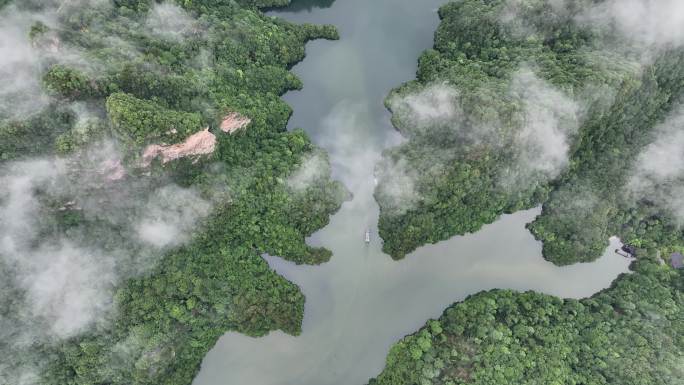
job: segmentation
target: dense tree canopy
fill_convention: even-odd
[[[29,344],[18,342],[23,332],[44,327],[39,319],[28,325],[24,307],[29,296],[20,283],[12,279],[17,267],[0,258],[3,294],[0,304],[2,318],[0,382],[18,384],[29,372],[40,384],[190,384],[202,359],[221,334],[232,329],[256,337],[278,329],[297,335],[301,330],[304,298],[298,287],[274,273],[261,256],[266,252],[299,263],[317,264],[329,260],[331,252],[306,245],[303,239],[324,225],[346,196],[343,186],[331,180],[329,168],[302,189],[293,190],[286,181],[317,150],[302,130],[284,130],[292,110],[279,98],[285,91],[301,87],[301,82],[287,70],[304,56],[304,44],[312,38],[338,38],[333,26],[294,25],[262,14],[259,8],[285,5],[287,0],[189,0],[160,3],[149,0],[114,0],[110,1],[16,2],[3,8],[8,16],[25,11],[47,15],[27,32],[40,58],[42,92],[48,99],[29,116],[2,116],[0,123],[0,160],[3,167],[41,157],[79,163],[78,170],[98,169],[102,142],[115,142],[128,176],[121,181],[90,186],[87,178],[77,173],[60,194],[40,191],[42,236],[118,252],[133,259],[156,261],[141,272],[126,272],[111,290],[112,310],[85,331],[63,338],[36,338]],[[211,213],[197,224],[187,242],[159,250],[142,245],[124,224],[156,201],[128,204],[163,186],[178,186],[211,205]],[[175,144],[206,128],[217,138],[215,150],[207,156],[144,167],[139,164],[140,154],[148,144]],[[239,113],[251,121],[246,128],[230,135],[220,129],[221,120],[229,113]],[[81,207],[89,201],[96,201],[96,216]],[[174,12],[163,20],[155,20],[156,12]],[[133,262],[116,265],[119,270],[136,266]],[[169,17],[180,24],[164,27]],[[68,196],[71,191],[79,191],[80,196]]]
[[[684,377],[682,362],[684,341],[684,273],[646,261],[639,261],[634,272],[618,279],[611,288],[584,300],[565,300],[532,292],[518,293],[501,289],[480,293],[448,308],[439,319],[430,321],[419,331],[403,339],[390,350],[385,370],[369,383],[374,385],[431,384],[635,384],[664,385],[681,384]]]
[[[641,64],[639,54],[648,48],[633,43],[607,23],[581,23],[583,13],[599,2],[581,0],[557,2],[531,0],[521,1],[493,1],[469,0],[450,2],[440,9],[441,23],[436,33],[434,48],[425,52],[420,59],[417,79],[394,90],[385,103],[392,110],[394,126],[409,139],[405,144],[388,150],[378,170],[380,183],[375,195],[381,207],[380,232],[385,241],[384,250],[399,259],[419,246],[474,231],[501,215],[544,203],[544,215],[530,228],[544,243],[544,256],[558,264],[594,260],[607,245],[608,236],[619,235],[626,241],[647,247],[649,242],[633,233],[634,227],[646,226],[660,215],[621,195],[639,150],[653,139],[652,130],[676,108],[684,80],[681,49],[662,48],[651,53],[656,60]],[[590,195],[601,207],[581,206],[580,197]]]

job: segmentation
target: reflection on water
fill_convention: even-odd
[[[347,385],[362,384],[381,370],[390,345],[404,335],[414,331],[429,318],[438,316],[445,307],[475,292],[495,288],[532,289],[564,297],[584,297],[608,286],[618,274],[627,270],[628,261],[609,251],[598,262],[559,268],[543,260],[540,246],[524,227],[540,211],[536,209],[505,216],[476,233],[421,248],[398,263],[382,253],[376,230],[379,209],[373,199],[373,169],[383,148],[401,141],[391,127],[382,102],[389,89],[414,77],[417,56],[430,45],[438,21],[435,11],[442,0],[338,0],[329,8],[317,8],[304,12],[280,12],[282,16],[297,22],[330,23],[339,26],[342,38],[339,42],[315,41],[307,46],[308,57],[293,70],[305,81],[303,92],[288,93],[285,98],[295,111],[289,126],[305,128],[315,142],[330,152],[335,177],[344,182],[354,195],[332,219],[330,225],[312,237],[309,243],[327,247],[335,253],[331,262],[320,266],[297,266],[275,257],[266,257],[270,265],[282,275],[299,285],[306,297],[303,333],[296,338],[277,331],[257,340],[233,332],[224,335],[205,359],[194,385],[246,384],[251,385]],[[365,228],[372,228],[371,244],[364,243]],[[608,250],[616,249],[618,242],[614,239]]]
[[[331,7],[335,0],[291,0],[291,1],[287,8],[288,12],[292,13],[293,12],[310,11],[315,8],[327,8]]]

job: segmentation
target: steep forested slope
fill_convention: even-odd
[[[470,1],[451,2],[440,9],[441,23],[435,37],[435,46],[420,57],[418,79],[395,90],[386,101],[396,127],[409,141],[386,152],[378,171],[380,183],[375,195],[381,207],[380,232],[385,242],[385,251],[399,259],[418,246],[476,230],[500,215],[544,203],[544,213],[530,228],[544,243],[544,256],[558,264],[594,260],[607,245],[608,236],[617,235],[638,247],[653,248],[652,241],[641,237],[646,227],[666,229],[657,235],[672,238],[672,223],[660,220],[669,213],[644,200],[644,193],[628,194],[637,159],[644,146],[654,141],[659,126],[677,112],[684,79],[681,48],[669,41],[654,42],[628,35],[613,21],[598,16],[606,2],[588,0],[566,1]]]
[[[390,350],[384,371],[369,384],[684,384],[684,271],[663,263],[684,247],[681,222],[684,133],[681,100],[684,83],[684,57],[678,35],[671,28],[658,32],[669,14],[653,2],[632,20],[618,20],[620,1],[467,0],[448,3],[440,11],[442,21],[435,39],[435,48],[422,55],[417,80],[400,87],[387,99],[396,126],[409,141],[386,152],[376,196],[382,208],[380,224],[387,251],[400,258],[420,245],[478,229],[502,213],[543,203],[543,213],[528,227],[543,244],[544,257],[559,265],[594,260],[604,249],[611,234],[620,236],[636,258],[630,274],[622,275],[606,290],[584,300],[562,299],[537,293],[496,290],[477,294],[449,307],[439,319],[430,321],[418,332],[403,339]],[[644,20],[648,33],[633,27],[629,36],[621,27]],[[640,50],[641,58],[632,55]]]
[[[378,385],[427,384],[626,384],[672,385],[684,383],[684,273],[646,261],[640,261],[634,272],[617,280],[611,288],[590,298],[581,300],[565,300],[533,292],[519,293],[501,290],[480,293],[448,308],[439,319],[430,321],[420,331],[403,339],[390,350],[385,370],[369,383]]]
[[[312,157],[328,162],[301,130],[285,131],[291,111],[279,96],[302,85],[287,69],[303,58],[306,40],[338,37],[333,26],[298,26],[261,14],[259,7],[286,5],[287,0],[186,0],[175,3],[144,0],[3,1],[1,13],[14,57],[0,60],[6,87],[1,94],[0,159],[0,229],[3,239],[0,262],[0,384],[190,384],[205,353],[225,331],[234,330],[257,337],[277,328],[294,335],[300,332],[304,298],[298,288],[273,272],[262,258],[264,252],[300,263],[322,263],[331,257],[328,250],[308,247],[303,239],[325,224],[347,194],[342,186],[331,180],[325,167],[294,184],[289,179]]]

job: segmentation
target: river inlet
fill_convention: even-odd
[[[300,127],[306,130],[314,142],[329,152],[335,178],[343,182],[354,195],[331,219],[331,223],[308,240],[310,244],[329,248],[334,254],[331,261],[320,266],[298,266],[276,257],[266,257],[271,267],[300,287],[306,297],[302,335],[295,337],[276,331],[263,338],[253,338],[232,332],[223,336],[205,358],[193,385],[361,385],[381,371],[390,346],[405,335],[414,332],[430,318],[436,318],[449,305],[479,291],[500,288],[538,291],[563,297],[586,297],[608,286],[621,273],[627,271],[629,261],[613,253],[619,242],[613,239],[604,256],[594,263],[557,267],[541,258],[541,246],[524,227],[540,212],[535,209],[504,216],[476,233],[423,247],[398,262],[381,252],[381,241],[377,236],[378,207],[372,196],[374,188],[373,170],[384,148],[400,143],[402,139],[391,126],[383,101],[390,89],[414,78],[420,53],[431,46],[434,32],[438,24],[437,9],[445,0],[321,0],[317,7],[316,1],[306,0],[306,5],[269,13],[299,23],[332,24],[338,27],[341,37],[340,41],[315,41],[307,44],[307,58],[292,69],[303,80],[304,90],[286,94],[284,99],[295,109],[288,128]],[[366,228],[371,228],[371,244],[363,242]]]

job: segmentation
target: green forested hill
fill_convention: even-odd
[[[498,290],[480,293],[448,308],[439,319],[430,321],[419,331],[403,339],[391,349],[384,371],[369,383],[374,385],[431,384],[517,384],[622,384],[676,385],[684,382],[684,274],[648,261],[639,262],[633,273],[618,279],[610,289],[583,300],[565,300],[532,292],[520,293],[504,290]]]
[[[331,257],[328,250],[308,247],[303,239],[325,224],[347,194],[342,186],[331,180],[325,168],[294,190],[287,181],[317,151],[302,130],[285,131],[291,111],[279,96],[302,85],[287,69],[303,58],[305,41],[317,38],[337,39],[337,32],[330,26],[294,25],[262,14],[258,8],[285,5],[286,0],[186,0],[175,3],[146,0],[14,1],[2,7],[3,20],[17,24],[18,40],[29,39],[18,66],[30,67],[27,77],[39,86],[33,90],[20,83],[14,95],[3,94],[0,128],[0,176],[3,183],[14,183],[31,200],[25,211],[12,211],[14,189],[0,195],[0,209],[9,216],[0,220],[0,231],[21,243],[0,250],[0,315],[0,384],[190,384],[203,357],[221,335],[230,329],[257,337],[277,328],[293,335],[300,332],[305,297],[296,286],[273,272],[262,258],[264,252],[300,263],[323,263]],[[215,142],[209,154],[144,166],[140,162],[144,147],[153,144],[172,146],[208,128],[204,144]],[[232,112],[249,119],[249,125],[230,135],[221,130],[222,120]],[[18,225],[9,214],[33,223],[30,232],[11,233]],[[75,330],[66,321],[83,321],[84,326]]]
[[[450,2],[439,11],[442,21],[435,38],[435,47],[421,57],[417,80],[398,88],[387,100],[396,127],[409,139],[405,144],[387,151],[379,171],[382,180],[375,194],[382,208],[380,224],[386,250],[398,259],[422,244],[477,230],[501,214],[543,203],[543,213],[528,227],[543,244],[544,257],[559,265],[594,260],[604,251],[609,237],[617,234],[638,256],[629,274],[621,275],[610,288],[584,300],[562,299],[537,293],[495,290],[470,296],[392,347],[383,370],[370,384],[499,384],[684,384],[684,272],[663,263],[672,252],[682,251],[681,202],[677,197],[681,182],[681,99],[684,83],[684,54],[676,43],[647,41],[617,31],[618,20],[608,24],[600,19],[602,1],[466,0]],[[582,21],[593,9],[592,24]],[[633,53],[640,50],[643,56],[637,61]],[[397,194],[408,187],[412,194]]]
[[[425,52],[419,60],[418,78],[393,91],[386,102],[398,130],[410,140],[386,152],[378,171],[380,183],[375,195],[381,207],[380,231],[386,252],[399,259],[421,245],[477,230],[500,215],[544,203],[544,213],[530,228],[544,243],[544,256],[558,265],[595,259],[606,246],[609,235],[620,235],[623,240],[640,247],[654,248],[653,240],[643,236],[647,227],[659,227],[658,236],[672,239],[672,226],[660,219],[666,214],[625,195],[637,155],[654,137],[653,131],[677,109],[684,82],[682,49],[663,44],[655,49],[643,42],[633,42],[609,23],[581,21],[599,1],[492,1],[470,0],[449,3],[440,9],[441,23],[436,33],[434,48]]]

